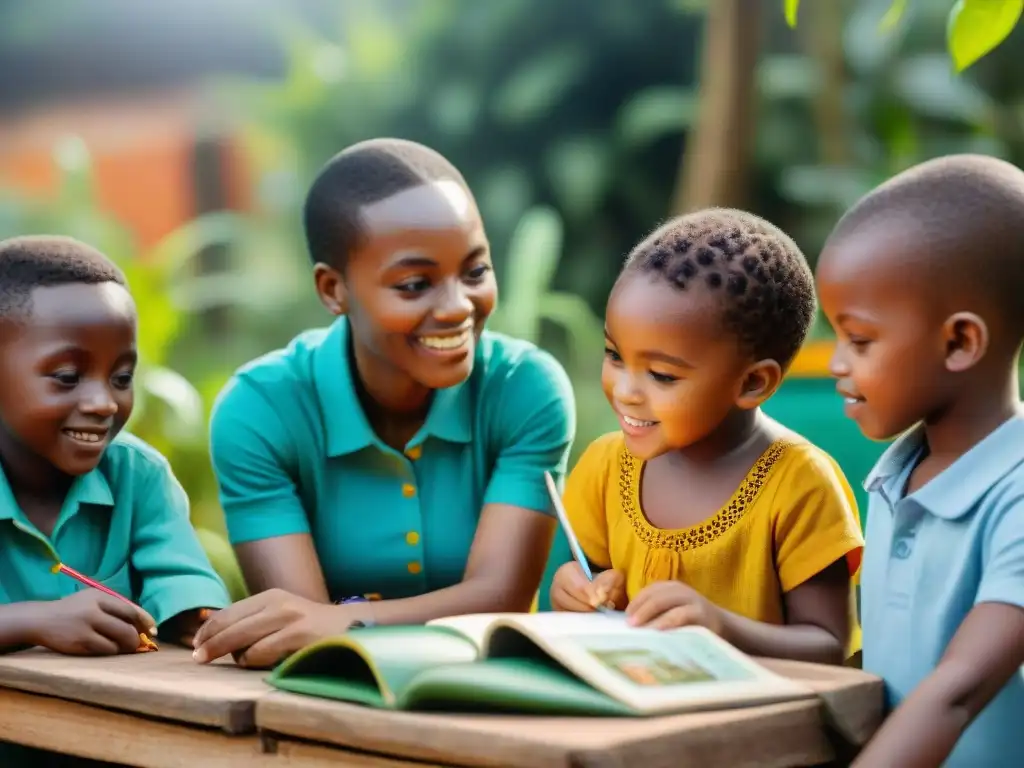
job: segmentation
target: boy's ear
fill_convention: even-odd
[[[783,374],[780,366],[776,360],[766,359],[757,362],[748,367],[742,379],[741,390],[736,402],[737,406],[744,410],[748,410],[758,407],[770,397],[778,388],[781,383]]]
[[[950,316],[943,325],[943,335],[945,343],[945,364],[948,371],[961,372],[968,370],[979,362],[987,351],[990,339],[987,325],[981,317],[972,312],[959,312]]]
[[[315,286],[320,301],[331,314],[337,316],[344,315],[347,311],[347,290],[344,279],[339,270],[324,263],[316,263],[313,270]]]

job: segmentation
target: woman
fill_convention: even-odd
[[[330,328],[302,333],[287,346],[242,367],[221,393],[212,416],[211,451],[228,530],[252,596],[217,614],[196,635],[196,660],[204,663],[232,652],[244,666],[263,667],[322,637],[342,633],[354,624],[418,623],[459,612],[527,611],[541,579],[554,528],[542,472],[563,476],[574,431],[574,402],[568,377],[554,359],[532,345],[482,330],[498,299],[489,249],[477,206],[460,173],[438,153],[410,141],[376,140],[351,146],[328,162],[312,186],[305,204],[304,223],[318,297],[337,319]]]

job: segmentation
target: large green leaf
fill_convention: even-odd
[[[799,0],[784,0],[784,8],[786,20],[790,27],[796,27],[799,4]]]
[[[1024,0],[958,0],[954,5],[949,16],[947,30],[948,47],[957,71],[963,71],[995,48],[1006,39],[1013,30],[1024,11]]]
[[[522,218],[514,233],[509,249],[509,268],[503,284],[501,304],[492,322],[492,326],[512,336],[532,341],[537,341],[541,316],[540,307],[542,296],[547,293],[561,254],[563,232],[561,217],[550,207],[539,206],[529,210]]]
[[[908,0],[894,0],[887,11],[884,15],[881,21],[881,26],[883,30],[889,30],[895,27],[903,17],[907,8]]]
[[[538,117],[566,95],[567,91],[584,75],[587,65],[587,51],[576,44],[567,43],[534,57],[527,58],[522,66],[513,72],[496,92],[492,106],[495,116],[501,121],[509,125],[523,125]]]
[[[133,413],[133,420],[146,418],[158,403],[161,407],[160,432],[175,442],[185,442],[202,441],[205,437],[205,408],[201,396],[194,386],[179,373],[163,366],[145,366],[140,368],[136,377],[136,394],[141,406],[138,413]]]
[[[679,134],[692,125],[697,113],[698,100],[692,89],[681,86],[654,86],[641,91],[629,99],[616,116],[616,130],[623,143],[632,150],[668,134]]]

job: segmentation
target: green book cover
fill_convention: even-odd
[[[765,669],[705,629],[692,628],[663,632],[628,627],[620,615],[543,613],[537,614],[481,614],[441,619],[422,626],[380,626],[354,629],[342,636],[323,640],[293,654],[272,672],[267,682],[280,690],[384,708],[427,711],[484,711],[558,715],[638,715],[739,706],[813,696],[810,691]]]

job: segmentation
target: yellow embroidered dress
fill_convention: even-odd
[[[754,620],[784,624],[783,595],[845,556],[852,575],[858,572],[864,543],[851,488],[835,461],[823,451],[798,437],[775,441],[757,461],[726,505],[703,523],[684,529],[666,530],[655,528],[645,516],[640,504],[640,481],[644,463],[627,452],[622,434],[617,432],[600,437],[585,450],[567,481],[564,499],[566,510],[589,561],[600,569],[614,568],[625,574],[629,598],[654,581],[681,580],[721,607]],[[854,651],[859,649],[859,631],[854,630]]]

